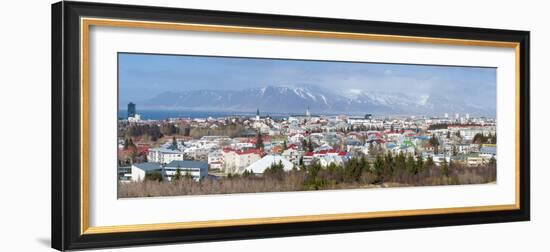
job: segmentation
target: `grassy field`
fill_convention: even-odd
[[[444,175],[439,167],[434,167],[415,174],[397,171],[390,177],[380,180],[379,176],[369,171],[364,171],[356,178],[352,179],[340,178],[327,171],[321,170],[313,177],[310,171],[304,170],[298,170],[272,175],[256,176],[252,175],[211,178],[207,178],[198,182],[188,178],[182,178],[176,181],[164,181],[146,180],[141,182],[119,183],[118,198],[193,195],[247,193],[301,191],[347,189],[393,187],[479,184],[496,182],[496,168],[489,166],[472,167],[454,166],[448,174]]]

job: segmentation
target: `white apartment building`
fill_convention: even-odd
[[[233,150],[225,150],[222,152],[224,161],[222,170],[226,173],[239,174],[243,173],[246,168],[247,167],[261,158],[260,151],[255,149],[245,151]]]
[[[197,181],[207,176],[208,174],[208,163],[199,161],[175,160],[165,165],[155,162],[136,163],[131,166],[131,180],[136,182],[143,181],[147,174],[156,173],[160,173],[163,179],[164,180],[171,181],[178,171],[179,170],[181,176],[191,175],[193,179]]]
[[[183,151],[182,153],[179,149],[174,150],[166,148],[153,148],[148,151],[147,158],[149,162],[154,162],[166,164],[167,163],[178,160],[183,160]]]
[[[299,162],[305,152],[297,150],[292,148],[291,148],[282,152],[282,157],[289,161],[295,165],[299,165]]]
[[[224,160],[222,151],[217,151],[219,150],[215,151],[212,151],[208,153],[208,164],[211,169],[223,169]]]

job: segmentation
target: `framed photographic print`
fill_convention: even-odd
[[[529,32],[504,30],[213,11],[64,1],[52,5],[52,248],[64,250],[161,243],[240,239],[518,221],[529,221]]]

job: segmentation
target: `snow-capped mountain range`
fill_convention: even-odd
[[[469,113],[473,115],[493,116],[496,112],[494,107],[490,108],[467,103],[461,100],[430,94],[408,94],[396,92],[374,92],[366,90],[353,89],[343,90],[326,90],[313,85],[304,85],[299,87],[285,86],[267,86],[260,88],[251,88],[239,90],[207,90],[171,91],[161,93],[150,99],[140,102],[140,107],[148,109],[179,110],[208,111],[255,111],[257,108],[265,112],[292,113],[303,112],[308,106],[313,113],[336,113],[359,114],[369,113],[386,114],[417,115],[421,114],[432,115],[444,113]]]

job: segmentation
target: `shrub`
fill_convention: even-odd
[[[145,177],[146,180],[155,181],[159,181],[159,182],[163,180],[163,178],[161,173],[157,171],[154,172],[145,174],[147,175]]]

